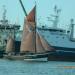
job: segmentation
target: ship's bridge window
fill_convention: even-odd
[[[59,35],[65,34],[65,31],[63,30],[54,30],[50,29],[49,31],[53,34],[61,34]]]
[[[67,31],[67,33],[70,33],[70,31]]]
[[[48,28],[50,29],[46,28],[38,28],[38,30],[49,31],[52,33],[56,33],[60,34],[59,33],[63,34],[67,31],[66,30],[60,29]]]
[[[49,29],[49,31],[56,32],[65,32],[65,30],[61,30],[55,29]]]
[[[45,28],[45,26],[42,26],[42,28]]]

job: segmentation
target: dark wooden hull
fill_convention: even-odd
[[[74,61],[75,63],[75,51],[63,51],[59,50],[61,51],[57,51],[52,54],[49,55],[48,58],[49,61]]]
[[[41,53],[39,54],[32,54],[20,55],[4,55],[4,58],[12,60],[20,60],[29,59],[33,59],[44,58],[48,58],[49,54],[53,53],[51,52],[42,54]]]

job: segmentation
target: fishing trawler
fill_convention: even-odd
[[[48,44],[48,43],[38,32],[37,28],[36,17],[36,4],[34,7],[30,12],[28,15],[25,9],[21,0],[19,0],[24,12],[26,17],[24,22],[23,31],[21,43],[20,48],[20,53],[17,55],[15,55],[13,50],[15,50],[14,44],[15,46],[14,41],[15,41],[13,37],[12,39],[12,36],[9,37],[6,48],[6,52],[9,54],[4,56],[7,58],[12,59],[17,59],[32,60],[40,60],[44,59],[47,60],[48,55],[55,51],[55,49],[50,46],[52,45]]]
[[[51,43],[51,47],[52,45],[54,49],[55,48],[57,50],[70,51],[75,51],[75,33],[74,35],[75,31],[75,26],[74,21],[75,20],[71,19],[71,22],[69,26],[69,29],[63,29],[58,27],[59,17],[60,9],[57,9],[56,5],[54,9],[55,13],[53,16],[52,14],[50,18],[49,16],[50,20],[48,20],[53,22],[53,26],[52,27],[48,27],[42,26],[43,27],[38,27],[38,30],[39,34],[43,36],[50,45]],[[54,20],[50,19],[53,18],[54,18]],[[43,32],[44,32],[44,33],[43,34]]]
[[[53,26],[51,27],[44,27],[46,26],[39,27],[37,28],[40,35],[44,37],[45,39],[56,51],[55,53],[51,54],[48,56],[48,60],[54,60],[69,61],[75,61],[75,28],[74,19],[71,19],[70,21],[69,28],[67,29],[63,29],[58,27],[59,18],[59,14],[61,10],[56,8],[58,7],[56,5],[54,8],[55,14],[53,15],[50,16],[52,17],[48,17],[49,21],[53,22]],[[52,19],[53,18],[55,19]]]

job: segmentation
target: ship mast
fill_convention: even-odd
[[[37,53],[36,44],[36,21],[37,23],[36,14],[36,0],[35,2],[35,53]]]
[[[8,24],[8,20],[6,18],[6,14],[7,10],[5,9],[5,5],[3,6],[4,12],[3,13],[2,20],[0,20],[0,22],[3,24],[1,25],[5,25]]]
[[[48,21],[54,22],[53,23],[53,28],[57,28],[57,27],[59,20],[59,14],[61,11],[61,9],[58,9],[56,5],[55,4],[54,11],[55,14],[53,15],[52,13],[51,17],[48,17]],[[55,19],[52,19],[53,18]]]
[[[4,33],[2,34],[6,33],[6,27],[8,23],[8,20],[6,18],[6,13],[7,11],[4,4],[3,7],[3,11],[2,20],[0,20],[0,27],[1,31],[0,29],[1,34]],[[3,43],[5,43],[4,39],[6,39],[1,35],[2,36],[2,40],[0,41],[2,41],[2,45],[6,45]],[[3,27],[4,29],[5,30],[2,29]]]
[[[74,19],[71,19],[71,30],[70,28],[71,32],[70,37],[71,41],[75,41],[75,33],[74,35],[75,31],[75,28]]]

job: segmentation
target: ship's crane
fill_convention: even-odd
[[[25,16],[27,16],[27,13],[21,0],[19,0],[19,1],[24,12]]]

